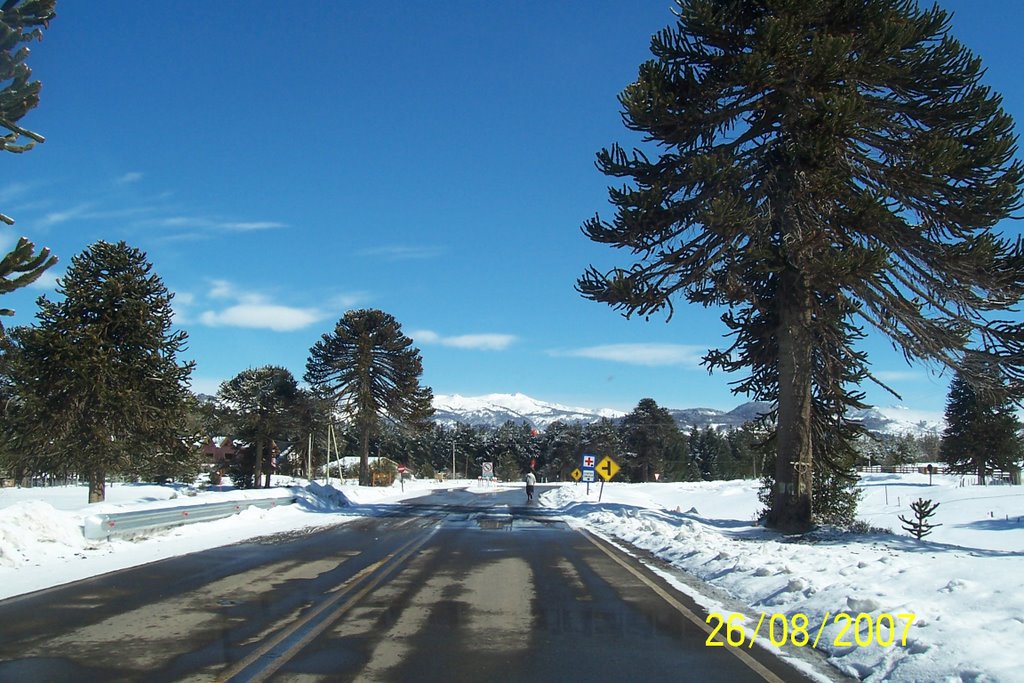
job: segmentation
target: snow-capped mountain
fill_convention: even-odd
[[[568,422],[593,422],[603,418],[617,419],[625,415],[621,411],[572,407],[538,400],[520,393],[510,394],[491,394],[474,397],[465,397],[458,395],[435,395],[433,403],[435,410],[434,421],[444,424],[453,424],[457,422],[476,425],[499,426],[510,420],[519,423],[528,423],[541,430],[557,420]]]
[[[450,425],[457,423],[490,426],[499,426],[510,420],[517,423],[527,423],[542,430],[557,420],[568,422],[594,422],[602,418],[619,419],[626,414],[617,410],[573,407],[538,400],[520,393],[510,394],[491,394],[473,397],[457,395],[438,395],[434,396],[435,422]],[[944,419],[941,414],[900,407],[875,408],[855,412],[851,417],[863,423],[869,431],[896,434],[908,433],[918,436],[929,434],[941,434]],[[770,406],[766,403],[748,402],[728,411],[705,408],[668,409],[681,429],[712,427],[718,429],[736,428],[755,419],[761,414],[768,411]]]
[[[922,411],[900,406],[888,406],[886,407],[874,407],[857,412],[852,415],[853,419],[860,421],[868,431],[895,434],[911,434],[918,437],[928,435],[941,435],[945,427],[945,414],[928,411]]]

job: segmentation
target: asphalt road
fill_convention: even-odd
[[[422,681],[799,681],[803,675],[758,648],[709,647],[704,613],[633,558],[626,557],[601,540],[574,530],[536,504],[526,506],[522,490],[480,495],[452,489],[400,506],[360,507],[351,514],[369,515],[317,533],[275,536],[164,561],[0,602],[0,681]]]

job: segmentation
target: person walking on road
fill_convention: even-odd
[[[536,476],[532,470],[527,472],[525,479],[526,485],[526,491],[528,503],[533,500],[534,492],[536,481]]]

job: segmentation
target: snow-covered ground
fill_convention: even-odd
[[[1024,640],[1024,487],[976,487],[958,477],[936,476],[931,487],[926,475],[865,475],[859,517],[872,526],[891,529],[893,533],[845,534],[825,529],[803,538],[787,538],[753,525],[758,508],[755,482],[743,481],[678,484],[606,484],[598,502],[599,485],[567,485],[545,493],[540,503],[560,510],[569,523],[637,546],[707,583],[673,581],[713,612],[744,615],[744,620],[733,619],[733,638],[750,637],[764,613],[759,640],[765,643],[774,614],[776,641],[781,641],[784,618],[788,635],[782,652],[794,651],[792,625],[805,614],[807,635],[797,632],[796,641],[814,640],[840,671],[870,681],[1024,681],[1016,649]],[[156,506],[219,501],[252,494],[234,491],[205,491],[145,485],[115,485],[108,488],[108,503],[86,507],[86,488],[0,489],[0,597],[7,597],[142,563],[267,534],[342,523],[372,512],[371,505],[395,503],[439,486],[433,481],[406,482],[405,491],[294,482],[299,504],[267,510],[252,508],[236,517],[164,531],[139,540],[84,541],[81,522],[89,514]],[[940,503],[932,522],[942,523],[922,542],[901,531],[898,515],[911,516],[909,504],[920,497]],[[867,622],[886,626],[867,644]],[[863,615],[859,637],[851,621]],[[851,627],[844,631],[846,620],[836,614],[850,614]],[[889,614],[896,632],[889,632]],[[462,482],[473,491],[478,484]]]

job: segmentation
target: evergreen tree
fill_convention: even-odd
[[[824,469],[841,477],[858,429],[844,417],[864,396],[848,387],[870,378],[864,354],[855,349],[865,323],[888,335],[907,357],[956,366],[969,339],[979,339],[1006,379],[1024,381],[1024,332],[1021,325],[995,321],[987,313],[1012,307],[1024,294],[1024,243],[1001,238],[993,228],[1020,205],[1024,166],[1016,160],[1013,124],[996,95],[981,84],[981,62],[949,35],[947,14],[936,7],[922,11],[910,0],[677,0],[677,22],[651,38],[652,59],[640,66],[638,79],[619,96],[626,126],[661,146],[658,159],[615,146],[598,154],[598,166],[608,176],[630,179],[634,185],[610,189],[615,220],[589,219],[582,228],[592,240],[631,250],[640,261],[604,273],[591,267],[577,283],[582,295],[633,315],[672,314],[675,297],[704,306],[723,306],[733,344],[704,358],[709,369],[749,371],[735,390],[774,404],[776,463],[767,522],[775,527],[803,529],[812,522],[813,474]]]
[[[731,431],[725,436],[728,444],[728,456],[719,464],[720,474],[724,479],[745,479],[756,478],[764,466],[760,464],[763,457],[763,449],[762,442],[764,438],[750,425],[745,425],[740,428]]]
[[[632,456],[628,460],[623,458],[623,467],[629,470],[628,475],[631,481],[648,482],[654,480],[654,474],[663,474],[665,470],[665,460],[667,451],[679,429],[668,410],[659,406],[654,399],[645,398],[640,400],[635,408],[622,419],[621,426],[623,445]]]
[[[595,455],[598,462],[604,457],[620,458],[623,448],[619,429],[616,424],[607,418],[602,418],[595,422],[583,426],[581,455],[587,453]]]
[[[295,440],[292,448],[303,476],[310,480],[315,479],[318,464],[322,461],[326,461],[328,428],[331,421],[333,401],[308,390],[298,389],[292,412],[294,416],[293,431]],[[307,465],[312,466],[312,471],[305,470]]]
[[[486,455],[494,465],[495,476],[507,481],[518,480],[522,474],[531,469],[531,462],[540,465],[541,442],[533,434],[534,430],[529,424],[513,422],[509,420],[488,435],[486,446]]]
[[[571,472],[581,464],[583,429],[579,423],[567,423],[560,421],[555,421],[549,425],[545,431],[543,441],[545,466],[542,474],[555,480],[563,481],[568,479]]]
[[[893,467],[915,463],[921,454],[913,436],[908,434],[895,435],[891,434],[882,435],[872,435],[868,447],[868,454],[874,464]]]
[[[389,314],[374,308],[347,312],[336,325],[333,333],[325,335],[311,348],[305,378],[313,388],[321,391],[332,398],[343,412],[350,417],[358,433],[360,442],[360,485],[371,484],[368,464],[370,439],[383,418],[427,430],[427,421],[432,412],[432,390],[419,384],[423,369],[419,351],[411,345],[413,340],[402,334],[400,324]]]
[[[270,487],[271,468],[269,458],[271,441],[282,436],[294,426],[299,414],[301,396],[295,379],[289,370],[278,366],[265,366],[258,368],[248,368],[220,385],[218,396],[227,408],[237,438],[252,441],[254,458],[251,463],[240,463],[240,468],[232,472],[235,484],[241,488],[259,488],[263,477],[263,487]]]
[[[100,241],[73,258],[56,291],[64,299],[54,302],[40,296],[37,326],[12,329],[11,363],[8,367],[17,404],[8,424],[30,471],[40,472],[51,468],[79,473],[89,480],[89,503],[103,501],[107,473],[126,475],[178,470],[178,463],[190,461],[185,420],[188,407],[188,380],[193,363],[177,364],[176,355],[183,349],[187,336],[183,331],[172,332],[172,297],[142,252],[123,243],[112,244]]]
[[[25,62],[30,51],[22,43],[42,39],[42,31],[56,15],[54,11],[56,0],[6,0],[0,8],[0,84],[5,84],[0,91],[0,127],[8,132],[0,137],[0,151],[21,153],[44,141],[42,136],[19,126],[17,122],[39,102],[40,81],[31,81],[32,71]],[[0,262],[0,295],[30,284],[39,278],[43,272],[58,260],[45,248],[36,254],[34,244],[22,236],[16,245]],[[13,226],[14,220],[0,211],[0,222]],[[0,315],[12,315],[13,311],[0,308]],[[0,324],[0,335],[4,330]]]
[[[684,481],[688,480],[689,455],[688,450],[688,437],[677,427],[666,447],[665,454],[665,472],[664,481]]]
[[[972,388],[965,375],[958,372],[951,381],[945,414],[946,425],[940,446],[940,454],[950,471],[961,474],[976,473],[979,486],[985,484],[987,474],[996,469],[1011,471],[1017,469],[1024,454],[1020,433],[1022,426],[1016,415],[1014,405],[1008,394],[989,391],[979,392]],[[984,365],[984,359],[971,357],[968,362]]]
[[[458,472],[467,473],[469,462],[482,462],[486,454],[485,443],[486,439],[485,430],[481,427],[459,423],[452,427],[446,427],[442,425],[434,425],[432,429],[434,436],[431,447],[430,462],[433,470],[437,472],[451,472],[454,478]]]

